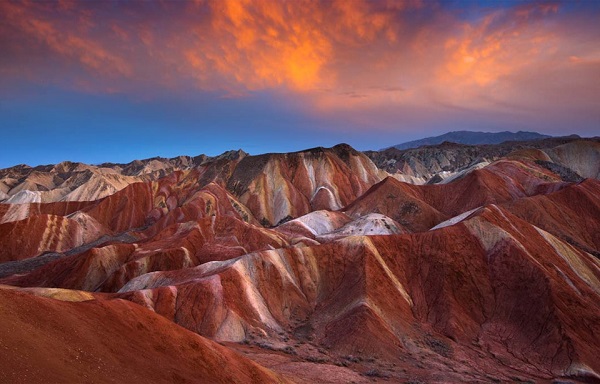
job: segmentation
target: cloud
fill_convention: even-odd
[[[7,35],[14,41],[29,47],[30,53],[42,55],[45,47],[65,63],[79,65],[93,75],[103,78],[116,78],[140,80],[149,72],[154,80],[162,85],[172,83],[174,71],[184,82],[192,78],[197,89],[206,90],[222,89],[230,91],[258,90],[281,87],[299,91],[335,86],[338,81],[336,64],[352,66],[352,55],[361,50],[367,52],[380,41],[393,42],[398,41],[396,16],[405,10],[419,7],[421,3],[408,1],[381,3],[359,0],[349,2],[344,0],[319,1],[301,0],[290,2],[278,1],[221,0],[190,3],[128,4],[79,3],[75,2],[53,3],[7,2],[1,4]],[[12,65],[22,64],[23,57],[13,49]],[[60,78],[60,68],[55,75]]]
[[[429,1],[307,0],[286,1],[201,0],[193,2],[0,2],[0,48],[5,53],[0,60],[0,82],[18,87],[24,82],[40,82],[91,93],[122,93],[135,98],[148,98],[168,92],[186,93],[205,92],[228,98],[249,97],[259,91],[278,95],[277,100],[316,116],[351,121],[356,127],[376,121],[383,126],[413,125],[469,114],[508,121],[546,111],[562,111],[562,116],[588,116],[588,122],[597,117],[600,89],[598,69],[600,29],[597,23],[598,9],[581,4],[553,2],[526,2],[514,6],[476,7],[466,13],[441,3]]]
[[[12,32],[17,34],[17,40],[28,42],[34,46],[38,43],[55,54],[63,57],[67,60],[77,61],[83,67],[106,76],[131,76],[132,70],[126,59],[113,53],[110,48],[98,40],[85,34],[96,26],[91,22],[89,13],[84,11],[78,13],[76,22],[58,22],[44,15],[47,4],[40,4],[39,9],[26,3],[3,2],[0,7],[5,21]],[[70,6],[62,2],[57,4],[57,9],[63,9],[70,14]]]

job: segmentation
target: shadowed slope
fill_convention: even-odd
[[[352,217],[359,217],[371,213],[379,213],[387,216],[393,219],[412,232],[418,232],[427,230],[442,221],[446,220],[449,216],[440,212],[425,201],[420,187],[410,184],[401,182],[391,177],[389,177],[371,188],[370,190],[342,210]]]
[[[481,166],[502,158],[520,157],[538,161],[546,166],[567,171],[564,175],[573,180],[576,173],[584,177],[598,178],[599,166],[599,152],[600,138],[596,137],[584,139],[576,136],[550,138],[528,141],[512,141],[499,144],[487,145],[468,145],[446,142],[440,144],[405,150],[390,148],[380,151],[368,151],[364,153],[379,167],[390,173],[398,179],[418,184],[430,184],[443,182],[460,174],[469,168]]]
[[[534,196],[530,198],[518,200],[504,204],[506,208],[517,216],[590,253],[600,256],[600,204],[600,180],[588,179],[581,183],[572,185],[550,194]]]
[[[588,141],[578,141],[569,143],[549,149],[544,150],[555,163],[560,164],[571,169],[576,172],[581,176],[585,178],[600,178],[600,142]]]
[[[566,186],[557,175],[532,163],[510,160],[500,160],[482,169],[475,170],[447,184],[425,185],[421,186],[405,183],[389,177],[375,186],[342,210],[347,214],[356,218],[369,213],[380,213],[392,218],[412,232],[419,232],[427,230],[449,218],[485,205],[503,203],[517,200],[525,197],[552,192]]]

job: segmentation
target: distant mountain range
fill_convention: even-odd
[[[535,140],[552,137],[550,136],[532,132],[521,131],[515,132],[506,131],[502,132],[483,132],[461,131],[452,131],[439,136],[431,137],[399,144],[391,146],[400,150],[412,148],[417,148],[426,145],[436,145],[445,142],[452,142],[462,144],[474,145],[485,144],[498,144],[507,141],[522,141]]]
[[[597,165],[600,158],[576,155],[584,147],[596,148],[594,154],[599,150],[600,138],[593,138],[583,139],[576,135],[558,137],[550,137],[539,140],[509,141],[497,144],[473,145],[445,142],[435,145],[429,145],[402,150],[392,147],[382,151],[368,151],[364,152],[376,165],[399,180],[416,184],[449,182],[464,172],[470,172],[477,168],[483,167],[501,158],[525,156],[529,158],[532,153],[536,153],[534,161],[549,161],[565,166],[576,173],[572,174],[565,168],[561,174],[569,181],[576,181],[580,178],[598,177]],[[569,155],[573,157],[568,160]]]

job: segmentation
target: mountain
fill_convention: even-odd
[[[418,148],[423,146],[440,144],[444,142],[473,145],[488,144],[497,144],[509,141],[520,141],[537,140],[552,137],[534,132],[521,131],[515,132],[506,131],[502,132],[486,132],[464,131],[453,131],[438,136],[426,138],[395,145],[389,148],[395,148],[401,150],[413,148]]]
[[[120,191],[133,184],[166,179],[175,174],[182,175],[190,182],[196,183],[201,187],[211,182],[217,183],[235,195],[256,214],[257,219],[271,226],[289,218],[305,214],[315,209],[338,209],[347,204],[385,176],[365,155],[344,144],[327,149],[320,147],[294,153],[249,156],[242,151],[230,151],[216,157],[199,156],[195,158],[183,157],[164,159],[157,158],[132,162],[126,165],[109,163],[97,166],[66,162],[53,166],[42,166],[34,168],[21,166],[0,170],[0,190],[8,197],[4,202],[8,204],[41,203],[77,201],[96,201]]]
[[[126,164],[106,163],[98,165],[90,165],[66,161],[55,165],[45,165],[34,167],[21,165],[0,170],[0,202],[13,204],[28,203],[41,203],[61,201],[94,201],[113,194],[132,183],[156,180],[178,170],[188,170],[207,163],[214,163],[220,160],[232,160],[241,158],[247,155],[244,151],[228,151],[218,156],[210,157],[203,155],[194,157],[184,156],[169,159],[157,157],[143,160],[136,160]]]
[[[600,381],[600,216],[599,144],[596,139],[552,138],[525,143],[475,146],[448,143],[399,153],[395,150],[363,154],[344,144],[329,148],[314,148],[298,152],[253,156],[237,153],[170,168],[161,176],[135,182],[95,200],[9,203],[0,204],[0,306],[0,347],[11,351],[0,375],[5,382],[39,382],[43,374],[51,381],[75,381],[79,374],[107,382],[106,371],[143,379],[155,374],[159,381],[368,383],[375,379],[393,382],[596,382]],[[402,169],[413,171],[413,177],[441,178],[437,183],[404,183]],[[135,176],[145,167],[137,163],[119,174]],[[95,185],[81,184],[82,195],[93,196]],[[377,166],[405,160],[402,168]],[[37,339],[47,348],[34,348]],[[24,172],[15,168],[0,174]]]
[[[399,180],[415,184],[447,182],[461,175],[486,166],[492,162],[507,157],[525,157],[545,166],[553,166],[556,171],[561,173],[565,179],[576,181],[582,177],[596,177],[600,168],[598,159],[600,154],[600,138],[582,139],[578,137],[569,136],[525,141],[514,141],[497,144],[471,145],[444,142],[440,144],[402,150],[393,147],[382,151],[366,151],[365,154],[380,168],[391,174]]]

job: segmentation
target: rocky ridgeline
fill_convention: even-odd
[[[365,154],[379,167],[400,180],[417,184],[438,183],[457,174],[461,174],[486,165],[501,158],[529,150],[536,149],[548,152],[548,161],[566,168],[573,166],[568,160],[558,154],[562,148],[568,149],[581,147],[576,145],[568,145],[581,141],[588,143],[586,147],[592,147],[597,151],[600,138],[582,139],[577,136],[570,136],[566,137],[550,138],[538,140],[505,142],[500,144],[470,145],[445,142],[441,144],[401,150],[393,147],[380,151],[366,151]],[[587,172],[584,177],[598,177]],[[564,175],[572,179],[575,175]],[[584,157],[590,155],[586,153]],[[590,158],[592,161],[596,158]]]

